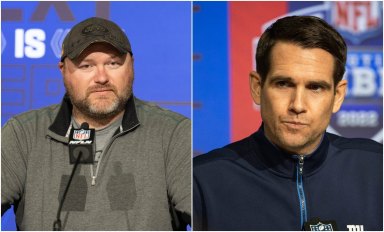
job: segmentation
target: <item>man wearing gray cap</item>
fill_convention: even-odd
[[[190,132],[191,128],[189,119],[134,97],[132,89],[134,75],[133,54],[129,40],[119,26],[112,22],[101,18],[90,18],[75,25],[63,41],[61,61],[59,67],[63,77],[66,93],[61,104],[51,106],[38,110],[30,111],[11,118],[2,129],[2,141],[1,190],[2,214],[12,205],[14,205],[18,230],[50,230],[54,229],[71,230],[161,230],[184,229],[186,224],[190,224],[191,146]],[[70,164],[69,143],[76,137],[81,139],[90,137],[83,131],[92,131],[81,127],[85,123],[95,130],[95,150],[91,157],[92,163],[79,165],[71,176],[72,168],[78,164]],[[71,182],[70,186],[66,192],[67,182]],[[80,161],[81,154],[77,154]]]

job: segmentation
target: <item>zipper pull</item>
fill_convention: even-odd
[[[299,172],[301,176],[303,173],[304,158],[304,155],[299,155]]]
[[[97,177],[93,176],[92,177],[91,185],[94,186],[96,182],[95,180],[96,178]]]

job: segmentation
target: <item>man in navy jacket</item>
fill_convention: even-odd
[[[259,41],[256,56],[257,71],[250,72],[250,82],[251,92],[254,102],[260,106],[263,123],[258,131],[244,139],[198,157],[194,159],[193,195],[194,199],[194,230],[347,230],[354,231],[383,229],[382,193],[383,189],[382,144],[366,139],[348,139],[325,132],[332,115],[338,111],[344,99],[347,83],[342,79],[345,69],[347,51],[345,42],[338,32],[321,19],[310,16],[291,16],[278,20],[264,32]]]

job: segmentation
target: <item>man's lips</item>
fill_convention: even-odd
[[[295,129],[301,129],[309,125],[308,123],[299,121],[283,121],[283,124],[287,126],[288,128]]]
[[[295,121],[283,121],[283,123],[291,124],[298,125],[307,125],[309,124],[305,122]]]
[[[103,97],[110,97],[112,93],[113,94],[116,92],[112,89],[94,89],[90,91],[89,91],[87,95],[89,97],[93,96],[92,95],[97,98],[101,97],[105,98]]]
[[[112,89],[94,89],[96,90],[91,90],[90,93],[96,93],[109,92],[109,91],[114,92],[114,90]]]

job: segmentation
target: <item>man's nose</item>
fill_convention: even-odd
[[[99,65],[101,66],[97,66],[97,72],[95,73],[94,80],[96,83],[103,84],[107,83],[109,80],[108,75],[106,69],[103,65]]]
[[[290,104],[289,109],[290,111],[295,113],[296,114],[300,114],[306,112],[306,102],[305,89],[300,88],[298,88],[294,91],[292,92]]]

